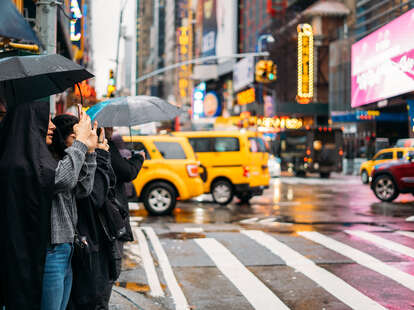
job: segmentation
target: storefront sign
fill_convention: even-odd
[[[193,102],[192,106],[193,106],[192,110],[193,118],[197,119],[203,116],[203,104],[205,96],[206,87],[206,83],[202,82],[194,88],[193,95]]]
[[[261,118],[257,119],[257,126],[262,127],[268,128],[283,129],[299,129],[303,127],[303,120],[304,119],[300,118],[280,117],[277,117],[273,118]]]
[[[352,60],[351,71],[352,79],[351,83],[352,91],[351,104],[353,108],[402,94],[414,91],[414,41],[410,39],[412,35],[412,30],[414,27],[414,8],[356,43],[352,47]]]
[[[221,113],[221,104],[220,100],[218,96],[215,92],[212,91],[207,93],[204,99],[203,105],[204,107],[204,116],[207,117],[212,117],[219,116]]]
[[[250,88],[237,94],[237,103],[240,105],[244,105],[249,104],[255,102],[256,97],[255,94],[255,90],[254,88]]]
[[[313,95],[313,73],[314,75],[313,68],[313,33],[312,26],[308,24],[301,24],[297,26],[298,38],[298,84],[297,99],[298,103],[306,104],[312,101]]]

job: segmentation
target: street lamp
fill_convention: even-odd
[[[266,40],[267,43],[271,43],[275,42],[275,38],[270,34],[263,34],[259,36],[257,45],[258,47],[258,52],[261,52],[263,48],[263,40]]]

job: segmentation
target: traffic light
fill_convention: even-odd
[[[116,88],[114,76],[114,73],[112,69],[109,72],[109,80],[107,88],[107,97],[113,97],[115,96]]]
[[[262,83],[270,83],[275,81],[277,77],[277,67],[272,60],[261,60],[257,62],[256,67],[256,81]]]
[[[267,68],[266,66],[267,78],[269,82],[271,82],[275,81],[277,77],[277,68],[276,64],[272,63],[274,62],[270,60],[268,61],[267,62]]]

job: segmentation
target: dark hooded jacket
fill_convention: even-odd
[[[117,147],[113,141],[109,141],[110,150],[111,156],[111,164],[113,168],[116,178],[115,194],[115,198],[119,201],[122,208],[125,214],[129,214],[129,210],[127,197],[124,184],[133,181],[137,176],[142,166],[144,159],[140,154],[133,154],[130,159],[126,159],[122,157]],[[133,241],[133,236],[130,225],[129,226],[129,219],[127,222],[127,233],[123,241]]]
[[[104,230],[109,231],[102,219],[105,215],[103,211],[104,203],[108,196],[109,189],[115,185],[115,177],[110,162],[110,156],[109,152],[97,149],[97,168],[92,192],[89,197],[83,199],[77,200],[78,214],[78,230],[80,235],[86,236],[90,247],[89,264],[74,258],[72,265],[73,269],[73,284],[69,309],[94,309],[97,304],[101,303],[105,298],[104,292],[110,279],[110,258],[111,244]]]
[[[46,138],[49,119],[49,102],[33,102],[18,105],[10,109],[2,122],[0,133],[0,258],[0,304],[6,305],[6,310],[39,310],[41,303],[43,275],[47,245],[50,238],[50,216],[53,194],[55,171],[57,163],[53,158],[46,144]]]

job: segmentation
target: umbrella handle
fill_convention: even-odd
[[[80,86],[79,87],[79,83],[76,83],[76,85],[79,91],[80,94],[81,104],[83,108],[83,98]]]

